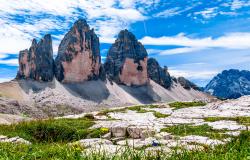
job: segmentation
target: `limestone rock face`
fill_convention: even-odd
[[[149,58],[147,64],[148,75],[150,79],[151,79],[165,88],[169,88],[170,87],[172,82],[171,77],[166,66],[165,65],[163,69],[159,64],[156,59],[152,58]]]
[[[55,64],[55,75],[58,80],[67,83],[81,82],[93,79],[97,79],[99,75],[99,71],[101,64],[100,52],[99,45],[99,39],[92,28],[92,31],[89,26],[85,20],[81,19],[74,23],[74,26],[70,30],[65,36],[59,46],[58,52],[58,56],[56,57]]]
[[[142,85],[144,85],[148,83],[147,67],[147,53],[144,47],[136,38],[132,33],[127,30],[122,30],[119,34],[117,39],[114,44],[113,43],[108,53],[105,65],[105,69],[108,77],[118,83],[124,84],[129,86],[133,85],[137,86]]]
[[[31,48],[20,51],[19,56],[19,70],[17,74],[17,79],[31,79],[39,81],[52,81],[54,76],[54,72],[53,67],[54,63],[53,56],[52,42],[51,35],[47,34],[46,36],[37,43],[35,39],[32,42]]]

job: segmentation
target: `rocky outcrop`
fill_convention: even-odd
[[[150,79],[151,79],[165,88],[169,88],[171,85],[172,81],[170,75],[166,66],[165,65],[163,69],[159,64],[156,59],[152,58],[149,58],[147,64],[148,75]]]
[[[243,70],[241,71],[234,69],[229,69],[231,70],[226,70],[219,74],[214,77],[206,86],[204,90],[204,91],[208,92],[213,95],[222,98],[238,98],[242,96],[243,95],[250,95],[250,71]]]
[[[124,84],[129,86],[134,85],[138,86],[147,84],[148,82],[147,67],[147,53],[144,47],[136,38],[132,33],[127,30],[122,30],[119,34],[117,39],[114,44],[113,43],[111,47],[109,50],[106,61],[105,66],[105,70],[107,74],[108,77],[118,83]]]
[[[177,80],[177,82],[181,84],[181,85],[184,89],[188,89],[189,91],[189,89],[200,90],[199,87],[190,81],[186,79],[183,77],[178,77]]]
[[[68,83],[81,82],[93,79],[97,79],[99,75],[99,71],[101,63],[100,53],[99,46],[99,39],[92,28],[91,30],[89,26],[85,20],[81,19],[74,23],[74,26],[70,30],[65,36],[59,46],[58,52],[58,56],[56,57],[55,64],[56,68],[55,69],[55,75],[58,80],[64,82]]]
[[[49,81],[53,80],[54,75],[53,64],[53,57],[52,42],[51,35],[48,34],[44,36],[44,38],[39,41],[39,43],[34,39],[30,48],[19,52],[19,70],[17,74],[17,79],[31,79],[39,81]]]

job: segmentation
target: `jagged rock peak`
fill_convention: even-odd
[[[181,84],[182,87],[189,90],[192,89],[196,90],[200,90],[200,89],[197,85],[183,77],[178,77],[177,80],[177,82]]]
[[[205,91],[210,93],[211,94],[220,98],[238,98],[241,96],[246,95],[250,95],[250,71],[244,70],[241,71],[236,69],[231,69],[229,70],[225,70],[214,77],[206,86],[204,90]]]
[[[70,30],[64,37],[59,46],[58,52],[58,56],[56,57],[55,64],[56,68],[55,69],[55,75],[58,80],[67,83],[82,82],[88,80],[95,79],[99,78],[99,71],[101,64],[101,59],[99,45],[100,47],[99,40],[93,29],[91,30],[85,19],[80,19],[75,22],[73,26]]]
[[[121,83],[129,86],[133,85],[137,86],[144,85],[148,83],[147,67],[147,57],[148,55],[145,48],[144,47],[136,38],[133,34],[127,30],[122,30],[118,35],[118,36],[115,42],[111,47],[108,52],[107,58],[105,64],[105,70],[107,74],[108,77],[118,83]]]
[[[167,88],[167,89],[171,86],[172,82],[171,76],[170,75],[166,66],[164,66],[164,68],[161,67],[155,58],[149,58],[147,64],[148,75],[150,79],[151,79],[165,88]]]
[[[32,42],[31,47],[22,51],[20,51],[19,56],[19,70],[17,74],[17,79],[30,79],[40,81],[52,81],[54,76],[54,72],[53,67],[54,63],[53,56],[52,41],[51,36],[52,35],[48,34],[37,43],[36,39],[33,39]]]

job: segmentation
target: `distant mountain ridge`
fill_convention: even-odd
[[[215,76],[206,86],[204,90],[205,92],[209,92],[212,95],[216,96],[220,98],[225,98],[229,99],[238,98],[244,95],[250,95],[250,71],[244,70],[241,71],[236,69],[232,69],[228,70],[225,70],[221,73]]]

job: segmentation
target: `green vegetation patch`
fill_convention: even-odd
[[[250,117],[207,117],[209,118],[204,118],[205,121],[209,122],[213,122],[223,120],[229,120],[238,122],[240,124],[250,126]]]
[[[196,135],[205,136],[214,139],[223,139],[231,136],[222,133],[226,132],[223,130],[215,130],[211,127],[206,124],[197,126],[186,125],[182,124],[182,125],[171,126],[166,128],[161,129],[161,131],[168,132],[168,133],[172,133],[174,135],[183,136],[192,135]]]
[[[93,124],[94,126],[94,121],[90,119],[85,118],[81,118],[79,119],[57,119],[39,120],[35,121],[23,122],[17,124],[7,125],[0,125],[0,135],[5,135],[9,137],[19,136],[29,141],[37,143],[67,142],[74,141],[88,137],[100,137],[101,135],[106,133],[107,132],[103,133],[100,129],[89,129]]]
[[[165,114],[158,112],[154,111],[156,112],[153,113],[155,117],[160,118],[165,118],[171,115]]]
[[[169,106],[175,109],[187,108],[190,107],[201,106],[205,106],[206,104],[206,103],[199,101],[195,102],[177,102],[169,103]]]
[[[126,108],[129,110],[136,111],[137,113],[141,113],[152,112],[144,109],[143,110],[144,106],[140,105],[141,106],[134,106]]]
[[[99,116],[107,116],[109,112],[110,113],[115,112],[120,112],[125,113],[127,109],[128,108],[120,108],[116,109],[107,109],[103,110],[96,114]]]
[[[139,105],[122,108],[112,109],[106,109],[101,111],[96,115],[106,115],[107,117],[107,114],[113,112],[117,112],[126,113],[126,110],[130,110],[137,111],[139,113],[151,112],[144,109],[142,108],[158,108],[158,105],[150,104],[148,105]]]

